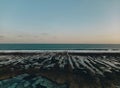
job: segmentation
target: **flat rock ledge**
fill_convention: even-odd
[[[0,85],[2,85],[6,83],[8,86],[14,86],[19,85],[24,86],[24,83],[24,82],[30,84],[29,87],[27,87],[24,88],[120,88],[120,54],[118,53],[114,53],[106,54],[108,53],[103,54],[95,53],[90,54],[71,53],[65,52],[61,53],[57,52],[43,52],[41,53],[34,53],[30,54],[26,53],[14,53],[4,54],[0,54],[0,76],[1,78]],[[28,76],[32,74],[37,75],[37,77],[33,77],[33,78],[27,81],[23,80],[25,78],[23,77]],[[43,82],[39,80],[46,80],[44,81],[45,83],[47,85],[42,85],[39,83]],[[36,87],[30,87],[31,86],[35,84],[33,83],[38,83],[39,87],[35,86]],[[20,87],[8,87],[11,88],[22,88]],[[37,79],[32,83],[31,83],[33,79]],[[6,85],[5,86],[1,88],[7,88]],[[45,78],[41,78],[42,76],[47,77]],[[19,79],[19,77],[22,77],[23,79]],[[19,84],[21,80],[23,83]],[[46,83],[49,81],[49,84]],[[17,76],[14,78],[12,77]],[[16,82],[12,81],[15,80]],[[8,83],[7,82],[11,81]],[[4,78],[3,76],[4,74]]]

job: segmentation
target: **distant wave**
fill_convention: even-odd
[[[0,50],[0,53],[11,53],[12,52],[17,53],[15,52],[22,53],[33,53],[46,52],[65,52],[78,53],[120,53],[120,49],[69,49],[71,50],[64,49],[58,50],[60,49],[56,50],[58,49],[54,50],[55,49],[51,50]]]

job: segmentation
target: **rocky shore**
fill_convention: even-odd
[[[51,52],[23,53],[17,53],[14,52],[10,53],[0,53],[0,88],[120,88],[120,53],[86,53],[58,52]],[[29,80],[24,79],[27,77]],[[26,84],[28,86],[23,86]],[[45,81],[40,81],[43,80]]]

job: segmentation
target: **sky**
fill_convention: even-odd
[[[78,43],[84,43],[89,44],[87,43],[94,44],[120,44],[120,0],[0,0],[0,43]]]

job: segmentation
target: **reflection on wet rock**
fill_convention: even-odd
[[[0,88],[68,88],[66,84],[57,84],[57,83],[50,80],[46,78],[41,76],[36,76],[27,74],[24,74],[20,75],[16,77],[8,79],[7,79],[0,81]]]

